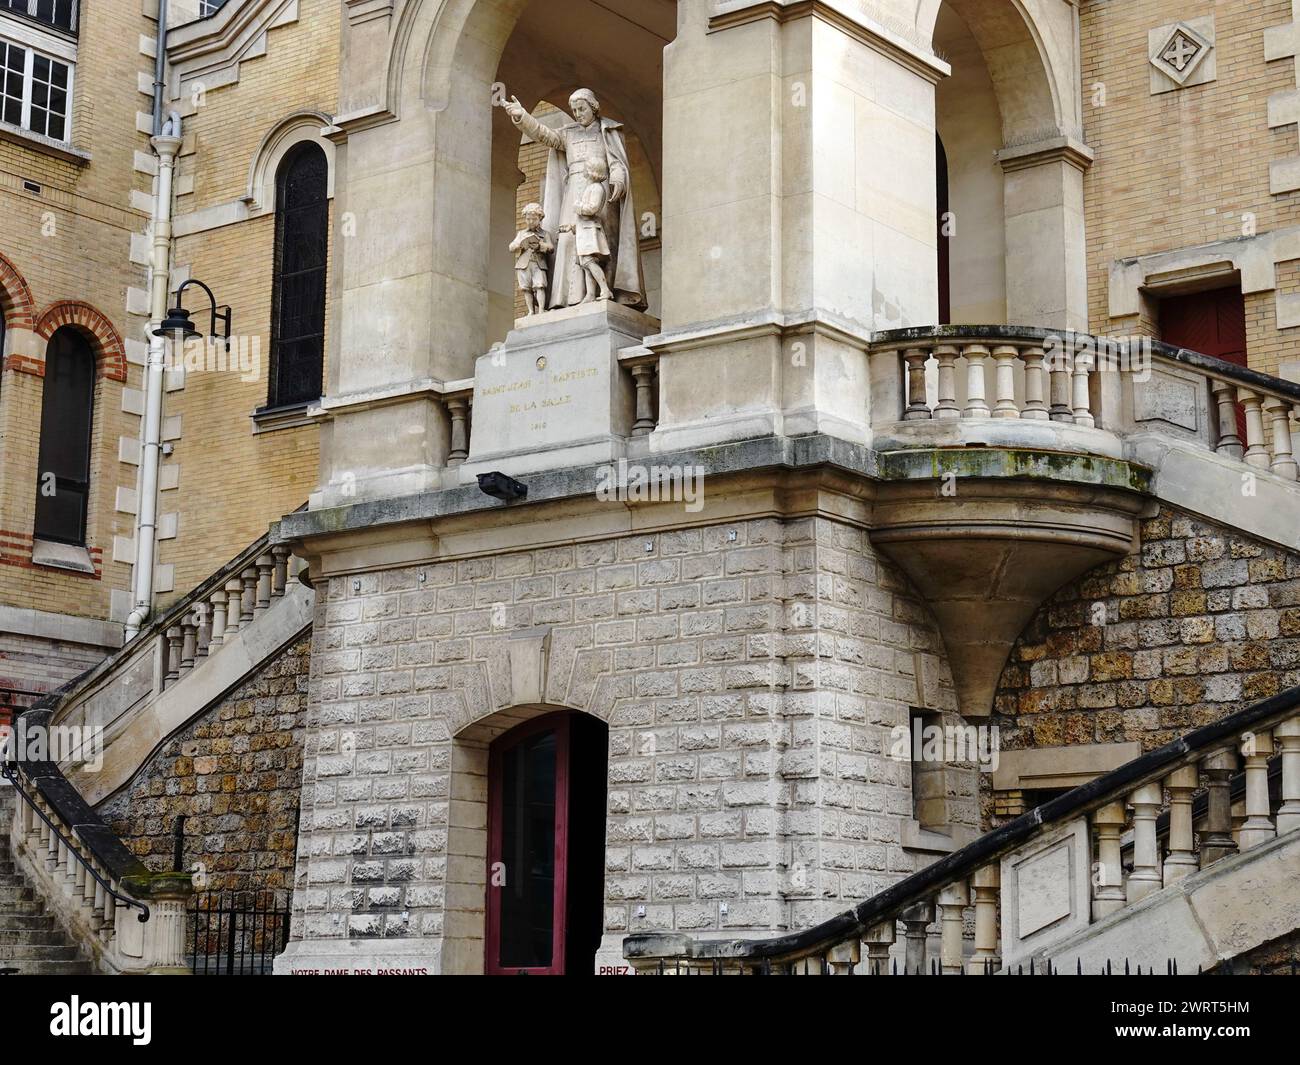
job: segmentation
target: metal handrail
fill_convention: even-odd
[[[1293,688],[1200,728],[1037,807],[897,883],[859,905],[803,932],[759,940],[700,940],[677,934],[637,934],[624,938],[624,956],[630,959],[740,960],[758,963],[801,960],[860,938],[876,925],[894,918],[909,905],[932,897],[941,889],[966,878],[1019,847],[1045,827],[1076,819],[1127,795],[1141,785],[1162,779],[1174,770],[1235,742],[1237,737],[1253,728],[1265,728],[1300,712],[1300,687]]]
[[[12,784],[18,794],[64,845],[72,856],[103,889],[108,896],[130,908],[140,910],[139,922],[144,923],[149,920],[151,912],[148,905],[124,895],[115,890],[80,853],[75,844],[44,812],[31,796],[21,781],[21,773],[16,762],[0,764],[0,774]]]

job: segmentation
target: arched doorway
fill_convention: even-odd
[[[603,930],[602,916],[608,730],[602,721],[574,711],[561,711],[522,723],[496,739],[489,750],[487,889],[485,972],[489,974],[562,975],[592,973]]]

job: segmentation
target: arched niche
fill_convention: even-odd
[[[502,0],[490,3],[447,3],[431,28],[427,47],[420,54],[420,97],[433,113],[433,162],[429,192],[432,205],[430,244],[432,326],[431,349],[442,353],[447,364],[433,375],[454,380],[472,375],[473,360],[505,335],[514,318],[514,278],[506,248],[519,225],[516,213],[520,135],[503,110],[490,103],[514,95],[531,109],[542,99],[567,111],[569,94],[578,87],[592,88],[601,100],[603,114],[623,122],[640,143],[657,187],[662,157],[662,52],[676,28],[676,0]],[[408,44],[407,63],[414,61]]]

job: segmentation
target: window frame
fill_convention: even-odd
[[[45,453],[47,417],[53,418],[57,415],[49,400],[64,398],[50,396],[51,384],[55,378],[48,370],[43,383],[40,429],[38,439],[38,460],[35,507],[33,513],[33,535],[35,540],[74,547],[87,547],[94,474],[93,462],[94,454],[95,412],[99,378],[96,356],[93,343],[70,326],[63,326],[53,334],[47,342],[45,355],[48,368],[52,347],[65,331],[72,336],[71,343],[79,344],[86,363],[80,368],[89,376],[76,384],[85,387],[85,414],[84,481],[54,475],[57,493],[60,481],[67,482],[81,493],[81,505],[77,538],[70,538],[41,526],[41,499],[46,498],[43,493],[44,467],[49,464]],[[49,425],[53,433],[53,420]]]
[[[332,207],[329,192],[330,157],[321,145],[313,140],[305,140],[292,145],[280,160],[275,177],[276,191],[270,334],[270,352],[265,412],[302,409],[318,400],[324,391],[325,340],[328,329],[329,267],[332,238],[331,223]],[[320,332],[290,337],[283,336],[285,280],[306,273],[302,269],[291,273],[284,268],[285,245],[290,213],[307,209],[320,210],[323,215],[324,260],[321,266],[312,268],[310,272],[321,274]],[[309,340],[318,341],[318,353],[320,385],[315,396],[285,398],[282,380],[283,348]],[[318,153],[325,168],[323,196],[319,203],[289,206],[287,188],[292,169],[304,155],[313,150]]]
[[[46,31],[76,37],[79,31],[80,9],[80,0],[72,0],[71,7],[70,26],[63,26],[56,22],[44,19],[36,13],[42,0],[26,0],[27,11],[23,11],[10,6],[0,7],[0,15],[12,15]]]
[[[9,12],[0,10],[0,44],[23,50],[22,89],[20,121],[16,124],[3,119],[3,100],[7,98],[0,91],[0,120],[6,127],[17,129],[56,144],[71,145],[73,129],[77,49],[67,41],[33,27],[2,17]],[[62,65],[67,72],[65,111],[61,115],[64,125],[62,136],[57,137],[32,128],[31,117],[35,84],[34,69],[37,55],[52,64]],[[48,116],[56,113],[46,106],[48,130]]]

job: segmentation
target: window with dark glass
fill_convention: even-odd
[[[0,39],[0,120],[59,141],[67,141],[72,70],[70,65],[15,43]]]
[[[34,532],[37,539],[84,545],[89,501],[91,442],[95,371],[94,356],[86,340],[77,331],[66,327],[55,332],[47,348],[44,383]]]
[[[329,219],[328,164],[324,151],[317,144],[305,143],[294,148],[284,159],[277,176],[277,210],[272,312],[271,365],[268,407],[275,408],[308,402],[320,398],[322,387]]]
[[[0,11],[9,11],[27,16],[42,23],[72,32],[77,29],[78,0],[0,0]]]

